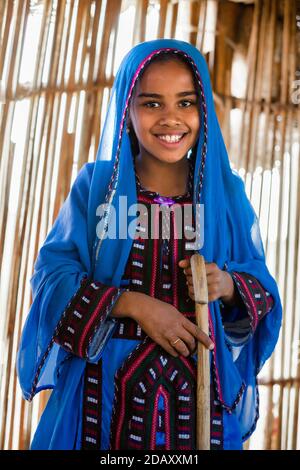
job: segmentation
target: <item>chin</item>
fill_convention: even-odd
[[[185,150],[181,150],[180,154],[174,152],[174,150],[163,149],[159,148],[154,150],[153,146],[151,150],[149,148],[149,151],[145,148],[147,154],[153,158],[154,159],[158,160],[163,163],[169,163],[171,164],[179,162],[186,156],[188,152],[190,147],[189,147]]]
[[[159,160],[165,163],[169,163],[172,164],[177,163],[184,159],[186,155],[187,151],[186,153],[180,156],[176,156],[172,155],[161,158],[160,156]]]
[[[154,156],[155,160],[157,160],[162,163],[165,163],[170,164],[178,162],[181,159],[175,159],[171,157],[165,157],[159,156],[161,157]]]

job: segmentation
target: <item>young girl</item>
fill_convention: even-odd
[[[29,400],[42,389],[54,388],[31,444],[31,449],[162,449],[195,450],[196,346],[199,340],[211,351],[211,449],[239,449],[255,428],[258,416],[257,374],[275,347],[281,323],[281,306],[276,284],[267,269],[257,219],[245,193],[243,183],[231,169],[214,108],[208,70],[204,59],[196,48],[184,42],[167,38],[138,44],[125,56],[115,79],[96,161],[82,168],[61,211],[38,256],[32,281],[33,303],[24,328],[18,354],[18,374],[24,397]],[[196,327],[190,256],[198,251],[205,257],[209,299],[209,337]],[[204,217],[197,218],[196,207],[204,207]],[[192,217],[186,217],[188,207],[192,207]]]

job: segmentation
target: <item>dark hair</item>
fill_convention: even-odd
[[[183,54],[170,51],[166,52],[162,52],[152,58],[149,62],[143,69],[140,73],[136,81],[131,99],[134,95],[135,90],[138,82],[140,82],[145,72],[149,66],[153,63],[166,63],[172,61],[178,61],[187,66],[192,73],[193,80],[194,84],[196,90],[199,90],[199,86],[196,79],[195,74],[191,65],[189,61]],[[133,157],[135,157],[139,152],[139,143],[133,128],[131,124],[129,127],[129,135]],[[127,119],[129,116],[129,108],[128,113]]]

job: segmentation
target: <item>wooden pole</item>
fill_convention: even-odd
[[[199,341],[197,351],[198,355],[197,370],[197,407],[196,442],[198,450],[210,450],[210,365],[209,350]],[[208,299],[206,274],[204,258],[198,254],[194,254],[191,258],[191,264],[196,306],[196,317],[197,325],[202,331],[208,335],[209,331],[208,322]]]

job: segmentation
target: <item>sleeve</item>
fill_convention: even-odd
[[[257,328],[260,321],[271,311],[274,302],[272,297],[268,291],[266,291],[256,278],[249,274],[245,273],[232,272],[231,275],[235,285],[236,290],[241,300],[241,307],[230,307],[220,302],[223,324],[226,335],[229,337],[231,342],[240,344],[242,342],[246,341],[249,337],[253,335]]]
[[[86,359],[90,362],[97,362],[101,355],[104,346],[113,333],[116,324],[116,320],[109,316],[112,310],[119,297],[127,289],[107,286],[99,282],[84,277],[78,290],[71,299],[63,313],[55,333],[54,341],[67,351],[81,358]]]
[[[80,171],[65,202],[61,208],[52,228],[39,251],[31,280],[32,296],[32,303],[23,328],[18,348],[17,359],[17,374],[24,398],[30,400],[41,390],[55,388],[61,367],[72,355],[78,371],[85,366],[86,359],[91,362],[97,361],[106,339],[112,333],[113,321],[108,317],[110,310],[119,293],[119,284],[109,288],[107,283],[105,290],[95,289],[93,300],[86,311],[82,311],[81,320],[74,313],[79,300],[78,292],[82,293],[82,297],[88,298],[85,291],[89,288],[84,278],[93,281],[92,248],[94,234],[89,232],[88,210],[91,182],[93,176],[94,164],[87,163]],[[74,354],[61,345],[68,342],[74,349]],[[103,279],[95,280],[106,283]],[[85,305],[82,298],[80,304]]]

